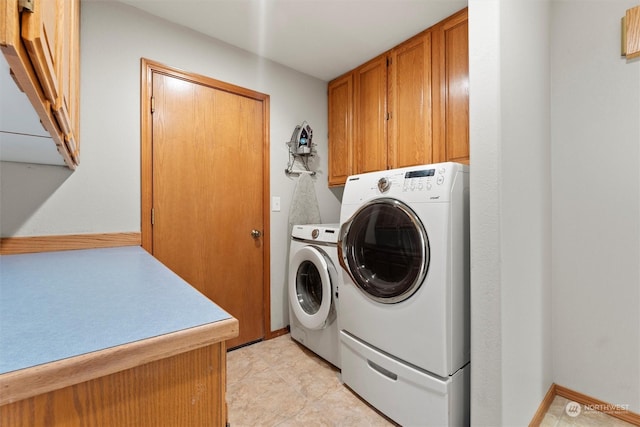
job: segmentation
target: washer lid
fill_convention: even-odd
[[[335,315],[333,304],[331,275],[329,269],[333,268],[323,253],[313,246],[304,246],[293,255],[289,267],[289,301],[293,312],[297,319],[304,327],[314,330],[321,329],[328,325]]]
[[[424,282],[428,269],[430,256],[428,236],[421,222],[413,210],[401,201],[390,198],[380,198],[363,205],[341,228],[338,247],[340,263],[350,275],[356,285],[366,296],[375,301],[389,304],[403,301],[411,297]]]

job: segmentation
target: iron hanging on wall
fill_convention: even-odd
[[[313,131],[305,120],[301,125],[297,125],[294,130],[289,144],[290,149],[292,153],[301,155],[310,154],[311,152]]]
[[[284,170],[288,174],[310,173],[311,175],[315,175],[315,171],[310,171],[308,164],[308,158],[314,155],[312,139],[313,137],[313,131],[306,121],[303,121],[301,125],[297,125],[294,130],[290,140],[287,144],[289,148],[289,160],[288,167]],[[301,159],[300,163],[304,166],[305,170],[293,170],[296,158]]]

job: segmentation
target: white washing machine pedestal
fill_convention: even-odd
[[[342,380],[351,389],[392,420],[404,426],[468,426],[470,422],[469,404],[470,364],[466,365],[447,378],[439,377],[418,369],[372,347],[341,330],[340,334],[342,369]]]

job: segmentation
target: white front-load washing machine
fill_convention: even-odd
[[[336,300],[341,279],[337,254],[338,224],[309,224],[307,225],[294,225],[292,230],[290,250],[288,288],[290,313],[290,333],[291,337],[336,367],[340,368],[340,351],[338,337],[338,309]]]
[[[353,390],[387,416],[402,425],[469,425],[470,340],[469,241],[468,166],[454,163],[441,163],[356,175],[348,178],[344,190],[340,214],[341,227],[338,246],[344,281],[340,288],[340,329],[342,380]]]

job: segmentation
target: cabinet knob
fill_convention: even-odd
[[[251,236],[255,239],[261,237],[261,231],[254,229],[251,232]]]

